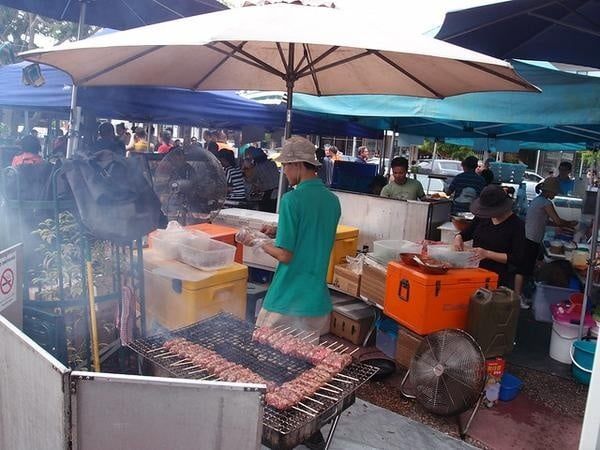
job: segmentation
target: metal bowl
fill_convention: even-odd
[[[472,213],[468,212],[461,212],[463,213],[458,213],[451,215],[452,220],[468,222],[472,221],[475,217],[476,216]]]
[[[418,254],[412,253],[404,253],[400,254],[402,262],[408,265],[412,266],[417,267],[421,270],[426,273],[433,274],[444,274],[449,270],[449,266],[439,261],[429,257],[425,257]]]

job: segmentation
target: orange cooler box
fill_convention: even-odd
[[[471,297],[476,290],[483,287],[494,290],[497,286],[498,278],[497,274],[480,268],[472,269],[459,269],[449,270],[446,274],[438,275],[427,274],[415,268],[396,262],[389,262],[384,307],[384,313],[417,334],[426,335],[447,328],[454,328],[465,329],[467,325],[469,303]]]

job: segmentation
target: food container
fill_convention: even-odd
[[[565,251],[564,247],[564,243],[561,241],[555,240],[550,242],[550,247],[549,251],[554,254],[562,255]]]
[[[400,254],[403,253],[420,253],[422,246],[419,244],[405,240],[380,240],[378,241],[374,241],[374,256],[381,261],[385,263],[394,260],[399,260]]]
[[[563,246],[563,249],[566,257],[571,257],[573,252],[576,250],[577,250],[578,245],[574,242],[565,242]]]
[[[448,264],[454,268],[477,268],[479,265],[479,261],[474,258],[474,253],[468,250],[462,251],[455,251],[452,246],[440,245],[428,246],[428,255],[435,259]]]
[[[181,245],[180,250],[180,256],[179,260],[184,263],[199,269],[209,271],[217,270],[233,264],[237,247],[212,239],[206,239],[194,237],[186,240],[186,243]]]
[[[506,372],[502,377],[501,381],[501,385],[499,395],[499,400],[506,402],[513,400],[517,396],[523,385],[523,382],[518,378]]]
[[[589,251],[580,249],[573,251],[571,261],[573,267],[577,270],[587,270],[587,263],[589,256]]]

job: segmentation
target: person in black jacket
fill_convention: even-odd
[[[488,185],[482,191],[480,197],[473,201],[470,210],[477,217],[466,230],[456,235],[454,243],[455,249],[464,250],[464,242],[473,240],[473,251],[475,256],[480,262],[479,267],[498,273],[499,279],[498,285],[513,288],[515,275],[524,262],[523,253],[525,246],[525,227],[523,221],[512,212],[513,201],[502,187],[495,185]]]

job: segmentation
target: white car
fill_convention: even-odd
[[[536,173],[531,171],[525,171],[524,175],[523,180],[526,186],[526,193],[527,201],[529,202],[538,195],[535,191],[535,188],[544,178]]]
[[[435,160],[420,160],[417,164],[419,168],[419,173],[430,174],[430,173],[440,175],[455,176],[463,172],[461,161],[455,160],[449,160],[437,159]]]

